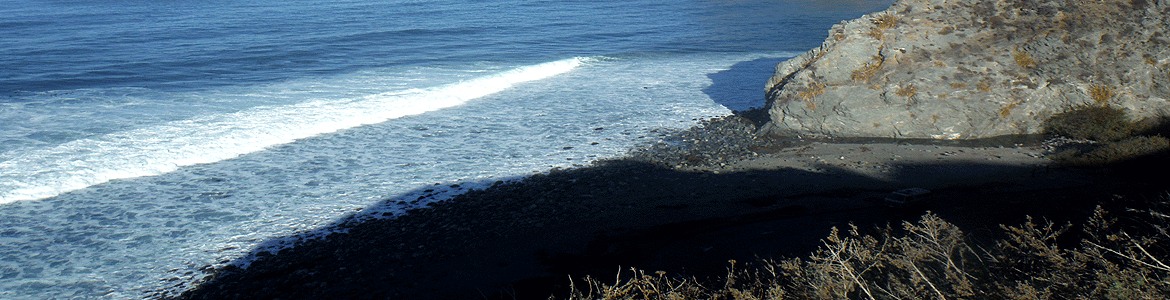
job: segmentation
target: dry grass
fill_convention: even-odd
[[[886,14],[882,14],[870,20],[876,27],[871,28],[867,34],[875,39],[880,40],[884,40],[884,34],[887,30],[892,28],[896,26],[899,20],[900,19],[895,16],[886,12]]]
[[[912,84],[903,87],[899,87],[895,92],[896,95],[907,98],[907,105],[913,105],[917,102],[914,97],[915,95],[916,97],[918,89]]]
[[[813,101],[815,97],[820,95],[824,93],[825,84],[814,82],[809,82],[806,89],[801,91],[797,93],[797,97],[806,102],[806,106],[810,109],[814,109],[817,107]]]
[[[1099,142],[1108,142],[1121,140],[1133,135],[1135,126],[1124,109],[1108,106],[1083,106],[1074,108],[1068,111],[1056,114],[1045,120],[1044,127],[1047,133],[1079,140],[1091,140]]]
[[[875,61],[865,63],[862,67],[858,69],[853,71],[851,75],[851,79],[858,82],[868,82],[868,80],[877,75],[883,66],[884,62],[884,58],[880,56],[875,56],[871,58]]]
[[[1070,166],[1091,166],[1114,163],[1165,151],[1170,148],[1170,140],[1160,136],[1135,136],[1120,141],[1104,144],[1089,150],[1072,149],[1052,155],[1050,159],[1061,165]]]
[[[624,280],[621,271],[612,285],[586,277],[586,287],[573,286],[569,299],[951,299],[1163,299],[1170,291],[1170,232],[1159,224],[1170,222],[1170,217],[1157,211],[1129,211],[1126,220],[1139,219],[1121,226],[1099,206],[1081,227],[1084,232],[1079,248],[1063,248],[1055,242],[1073,228],[1071,224],[1059,226],[1051,222],[1038,224],[1030,217],[1020,226],[1000,226],[1007,238],[997,241],[991,249],[975,248],[961,229],[929,212],[914,223],[904,221],[899,231],[890,227],[878,228],[876,235],[863,235],[853,224],[845,234],[836,228],[822,241],[824,245],[804,259],[798,258],[779,261],[762,260],[757,267],[731,261],[723,286],[708,287],[693,278],[673,278],[660,271],[652,275],[632,268]]]
[[[906,97],[908,98],[916,95],[918,90],[913,84],[910,84],[904,87],[899,87],[895,94],[899,96]]]
[[[1001,117],[1005,117],[1005,118],[1010,115],[1012,110],[1017,107],[1019,103],[1015,102],[1014,102],[1006,104],[1002,107],[1001,108],[998,113]]]
[[[979,82],[976,86],[978,91],[981,92],[988,93],[992,91],[991,89],[991,85],[987,82]]]
[[[875,39],[879,40],[883,40],[884,38],[884,30],[881,29],[877,27],[875,27],[870,29],[867,33],[867,35]]]
[[[1034,68],[1037,66],[1035,61],[1032,56],[1028,53],[1023,51],[1019,51],[1017,46],[1017,49],[1013,49],[1013,57],[1017,65],[1025,69]]]
[[[816,54],[809,63],[814,62],[819,60],[824,57],[827,53],[828,52],[823,45],[817,49]]]
[[[1095,84],[1091,84],[1088,89],[1088,94],[1095,104],[1100,105],[1106,105],[1111,98],[1116,95],[1115,89],[1110,86]]]

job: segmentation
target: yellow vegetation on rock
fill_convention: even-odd
[[[1091,98],[1095,104],[1102,105],[1107,104],[1112,97],[1116,95],[1114,88],[1109,86],[1101,85],[1097,84],[1093,84],[1089,86],[1088,92]]]
[[[891,14],[886,13],[872,19],[871,18],[871,22],[875,25],[867,34],[876,39],[881,40],[884,38],[884,32],[891,28],[895,27],[899,19]]]
[[[899,87],[899,88],[895,93],[896,95],[909,98],[915,96],[918,90],[913,84],[910,84],[904,87]]]
[[[806,106],[810,109],[815,109],[816,105],[812,101],[815,97],[824,93],[825,84],[819,83],[814,81],[809,83],[806,89],[797,93],[797,96],[806,102]]]
[[[915,102],[913,97],[917,94],[918,89],[912,84],[903,87],[899,87],[895,94],[899,96],[907,98],[907,105],[909,106],[914,104]]]
[[[882,67],[884,63],[884,59],[880,56],[874,56],[873,59],[875,61],[865,63],[862,67],[852,72],[851,79],[858,82],[864,82],[875,76]]]
[[[1023,51],[1019,51],[1017,46],[1017,49],[1013,49],[1013,57],[1017,65],[1025,69],[1030,68],[1034,68],[1037,66],[1032,56],[1028,53]]]
[[[991,88],[989,83],[985,82],[979,82],[977,85],[977,90],[981,92],[991,92]]]
[[[885,29],[894,28],[899,20],[896,16],[887,13],[879,16],[871,20],[878,28]]]
[[[1011,112],[1018,104],[1017,102],[1011,102],[1013,103],[1009,103],[1001,108],[999,111],[999,115],[1002,117],[1007,117]]]
[[[812,99],[816,96],[820,95],[824,93],[824,89],[827,85],[816,82],[810,82],[807,89],[797,94],[804,100],[808,101]]]

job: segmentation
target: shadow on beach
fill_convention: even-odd
[[[547,299],[551,294],[563,298],[570,285],[588,275],[606,282],[621,270],[633,267],[675,276],[718,279],[727,274],[728,262],[803,257],[820,247],[832,228],[856,225],[862,230],[917,220],[927,209],[964,230],[976,245],[1000,238],[1000,224],[1020,224],[1028,215],[1058,223],[1084,220],[1097,205],[1122,193],[1141,196],[1165,192],[1158,176],[1145,175],[1151,167],[1167,165],[1166,154],[1105,167],[1069,168],[1013,164],[995,160],[964,160],[932,156],[916,162],[894,161],[893,157],[921,155],[921,148],[878,147],[874,144],[924,143],[931,146],[968,147],[970,153],[992,154],[986,148],[1039,143],[1035,135],[956,142],[861,139],[838,139],[852,150],[873,155],[862,167],[844,164],[845,153],[821,149],[830,161],[808,156],[779,158],[812,162],[814,166],[728,169],[717,167],[681,168],[675,163],[707,159],[716,166],[742,159],[740,151],[801,153],[799,141],[758,138],[737,121],[750,118],[756,127],[766,119],[754,120],[748,114],[766,117],[766,109],[750,109],[764,102],[755,78],[767,78],[781,58],[763,58],[734,64],[729,70],[708,74],[714,84],[702,91],[718,103],[740,112],[738,116],[697,126],[672,143],[696,146],[685,151],[663,151],[668,159],[622,159],[602,161],[587,167],[555,170],[517,180],[472,183],[465,186],[482,186],[394,217],[382,216],[387,207],[414,207],[446,186],[426,187],[385,200],[339,222],[294,236],[273,238],[259,245],[250,264],[240,260],[214,271],[194,288],[176,296],[162,290],[153,297],[180,299]],[[887,208],[879,203],[888,192],[909,187],[925,187],[933,190],[937,198],[927,205],[903,209]],[[295,245],[274,254],[262,251],[291,242]]]
[[[547,299],[550,294],[564,295],[571,281],[587,275],[607,281],[621,269],[663,270],[672,276],[715,278],[726,275],[727,260],[746,262],[759,258],[801,257],[816,249],[832,227],[854,224],[863,229],[917,219],[927,209],[983,241],[995,237],[999,224],[1017,224],[1030,214],[1058,222],[1084,219],[1094,206],[1119,191],[1158,192],[1150,183],[1120,178],[1102,170],[1026,168],[992,164],[932,164],[898,165],[883,179],[870,178],[828,164],[815,171],[795,169],[757,170],[730,172],[681,171],[659,165],[617,159],[587,167],[556,171],[510,182],[498,182],[485,189],[471,191],[394,218],[373,219],[356,216],[318,230],[337,233],[318,239],[304,240],[276,254],[260,253],[247,269],[225,267],[177,299]],[[890,191],[919,184],[918,172],[976,169],[987,178],[957,180],[953,186],[933,186],[938,200],[924,207],[892,209],[880,205],[880,198]],[[391,199],[374,206],[388,205],[408,199]]]

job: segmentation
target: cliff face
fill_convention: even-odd
[[[1040,132],[1043,119],[1078,105],[1109,105],[1125,108],[1134,119],[1158,116],[1170,107],[1170,0],[900,0],[886,10],[835,25],[822,46],[778,65],[766,87],[771,122],[765,129],[778,133],[822,135],[957,139]]]

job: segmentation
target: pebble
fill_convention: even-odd
[[[741,117],[735,116],[728,116],[700,121],[700,125],[666,136],[663,140],[644,144],[629,154],[629,158],[637,161],[669,166],[679,169],[691,167],[708,167],[723,166],[727,163],[758,155],[753,149],[779,149],[789,145],[791,141],[760,137],[755,134],[756,126]]]

